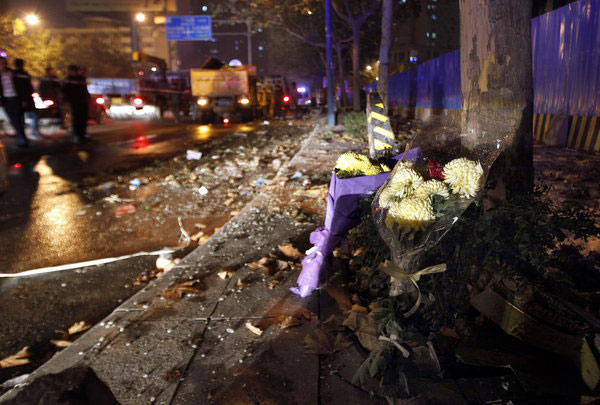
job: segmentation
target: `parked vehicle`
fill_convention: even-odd
[[[93,101],[90,105],[92,116],[100,117],[103,113],[114,119],[127,119],[132,118],[161,119],[161,104],[157,97],[153,97],[151,92],[143,92],[139,82],[133,79],[121,78],[90,78],[88,81],[88,90],[93,96]]]
[[[252,65],[234,66],[226,66],[213,59],[206,62],[201,69],[190,69],[191,91],[194,102],[191,107],[191,118],[204,124],[213,122],[250,121],[254,119],[257,110],[256,87],[256,67]]]

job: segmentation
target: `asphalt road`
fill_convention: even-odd
[[[7,147],[10,163],[8,192],[0,198],[0,273],[14,273],[37,268],[84,261],[133,252],[121,243],[109,240],[97,240],[95,230],[103,225],[103,221],[112,221],[114,217],[97,217],[80,215],[89,202],[73,187],[79,180],[103,172],[123,172],[143,166],[155,160],[166,159],[217,137],[222,137],[241,131],[248,132],[255,128],[251,124],[234,124],[227,126],[205,126],[167,122],[139,122],[118,122],[89,127],[91,141],[81,146],[74,145],[70,137],[60,134],[49,139],[32,143],[32,147],[26,150],[20,150],[13,147],[14,139],[6,137],[0,138]],[[157,249],[161,246],[141,246]]]

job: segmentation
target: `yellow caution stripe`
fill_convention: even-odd
[[[369,120],[370,122],[373,118],[374,119],[381,121],[383,123],[384,123],[388,121],[388,117],[379,113],[372,111],[369,116]]]
[[[375,150],[382,150],[390,148],[392,148],[392,145],[386,143],[381,141],[378,139],[374,139],[374,146]]]

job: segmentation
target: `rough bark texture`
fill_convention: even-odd
[[[388,90],[389,68],[389,55],[392,42],[392,29],[393,7],[393,0],[383,0],[382,11],[382,18],[381,39],[379,57],[379,70],[378,75],[379,79],[378,84],[378,91],[387,108],[388,106]]]
[[[352,22],[352,34],[353,38],[352,51],[352,60],[353,82],[353,111],[360,111],[360,88],[361,90],[360,81],[360,29],[362,24],[357,22]]]
[[[340,86],[341,92],[340,103],[340,107],[345,107],[347,103],[346,97],[345,82],[345,75],[343,53],[343,46],[340,42],[336,42],[335,46],[337,58],[338,74],[338,85]]]
[[[530,23],[532,8],[532,0],[460,0],[462,116],[463,145],[470,149],[487,145],[499,145],[504,151],[491,173],[497,173],[496,197],[505,198],[531,190],[533,185],[532,146],[532,114],[533,106],[531,42],[530,37]]]

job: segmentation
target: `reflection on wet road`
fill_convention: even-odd
[[[112,212],[99,211],[84,215],[91,206],[75,183],[87,176],[93,176],[102,172],[118,173],[133,169],[155,160],[167,159],[187,149],[192,149],[214,138],[241,132],[251,132],[255,127],[251,125],[209,126],[139,122],[92,127],[92,142],[76,148],[67,137],[43,141],[25,152],[8,148],[11,167],[9,171],[10,190],[0,198],[0,273],[11,273],[37,268],[113,256],[132,252],[130,248],[105,235],[98,237],[96,230],[106,228],[115,218]],[[130,232],[132,239],[136,236],[135,230],[125,228],[124,233]]]

